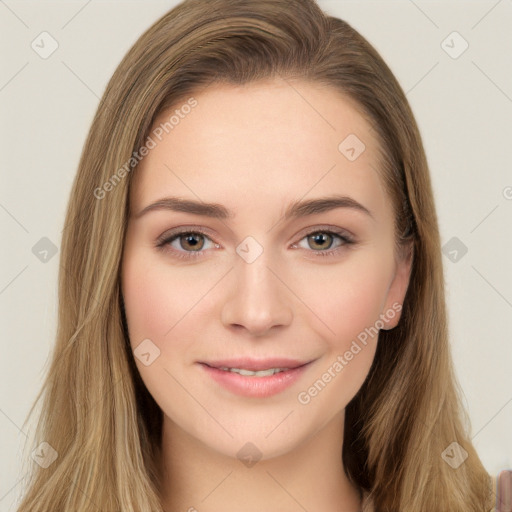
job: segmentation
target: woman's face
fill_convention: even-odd
[[[122,266],[122,287],[131,344],[142,380],[164,413],[164,421],[214,450],[233,457],[250,441],[266,459],[288,452],[340,415],[364,382],[374,358],[379,328],[392,328],[398,323],[411,265],[395,257],[392,205],[380,181],[377,143],[370,126],[347,98],[330,88],[305,82],[288,83],[276,80],[243,86],[217,85],[195,95],[194,108],[176,106],[178,113],[165,129],[159,128],[175,111],[163,113],[155,123],[149,153],[141,160],[132,184],[129,221]],[[245,375],[218,367],[245,369],[296,368],[265,376]],[[159,200],[161,205],[139,213]]]

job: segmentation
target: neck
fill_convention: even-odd
[[[253,465],[243,463],[239,460],[216,451],[190,435],[164,415],[160,466],[162,481],[162,504],[165,512],[235,512],[242,510],[249,512],[278,509],[282,512],[295,512],[300,509],[310,512],[359,512],[361,508],[361,496],[359,491],[348,479],[343,467],[341,455],[343,437],[344,415],[344,410],[320,430],[293,450],[278,457],[267,459],[263,458]]]

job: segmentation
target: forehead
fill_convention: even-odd
[[[370,122],[363,115],[355,102],[330,86],[302,81],[287,81],[275,79],[240,86],[216,84],[191,95],[197,102],[193,108],[182,108],[188,103],[186,98],[158,116],[150,133],[155,145],[142,160],[135,172],[132,194],[132,209],[136,210],[168,194],[219,202],[234,210],[271,203],[286,205],[290,200],[329,193],[349,194],[358,200],[372,203],[375,209],[387,209],[387,202],[379,175],[379,146]]]

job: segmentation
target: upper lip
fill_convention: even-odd
[[[200,363],[216,368],[232,368],[243,369],[251,371],[256,371],[265,370],[273,368],[286,368],[290,369],[302,366],[310,362],[311,361],[303,361],[287,358],[276,358],[256,359],[245,357],[240,357],[238,358],[208,361],[200,361]]]

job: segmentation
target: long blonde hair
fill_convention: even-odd
[[[302,79],[330,85],[354,100],[363,115],[369,120],[381,144],[380,173],[394,207],[397,248],[411,241],[414,255],[411,278],[398,327],[380,333],[376,357],[365,383],[347,407],[342,459],[351,481],[370,494],[376,512],[480,512],[493,508],[492,479],[485,470],[468,436],[468,416],[462,406],[449,348],[439,231],[428,167],[417,124],[402,88],[375,49],[345,21],[324,14],[313,0],[187,0],[164,15],[140,37],[116,69],[101,100],[82,152],[67,211],[61,247],[57,336],[49,370],[29,417],[44,393],[44,399],[31,449],[46,442],[58,456],[46,469],[27,459],[30,476],[18,512],[161,511],[159,471],[155,461],[160,453],[162,413],[140,379],[128,341],[120,284],[120,267],[128,213],[130,184],[137,167],[139,151],[146,143],[156,116],[213,83],[243,84],[266,78]],[[455,441],[469,454],[465,462],[456,470],[444,461],[441,454]]]

